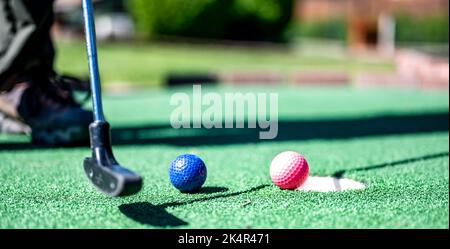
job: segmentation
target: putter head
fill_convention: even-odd
[[[105,121],[94,121],[90,126],[90,137],[91,141],[92,157],[85,158],[84,163],[84,170],[88,178],[96,188],[107,195],[115,197],[131,195],[139,192],[142,187],[142,178],[137,174],[118,164],[113,155],[110,141],[109,124]]]
[[[84,170],[87,176],[91,182],[97,189],[106,194],[113,197],[120,196],[125,196],[134,194],[140,191],[142,184],[142,178],[138,175],[131,171],[117,164],[115,165],[100,165],[95,158],[85,158],[84,163]]]

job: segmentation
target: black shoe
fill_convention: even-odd
[[[54,73],[34,75],[28,82],[16,85],[11,91],[0,95],[0,99],[3,98],[3,103],[10,103],[9,110],[13,109],[13,114],[8,116],[27,125],[31,128],[32,143],[54,146],[61,146],[81,144],[88,144],[89,140],[88,126],[93,120],[93,116],[91,111],[84,110],[74,98],[73,93],[73,89],[67,81],[74,80],[58,76]],[[0,104],[0,109],[4,109]]]

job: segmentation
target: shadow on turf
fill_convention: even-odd
[[[202,187],[198,192],[192,193],[190,194],[209,194],[218,193],[227,192],[229,189],[225,187],[218,187],[212,186],[214,187]]]
[[[119,210],[125,215],[131,219],[138,222],[142,224],[150,225],[160,227],[173,227],[185,225],[188,225],[188,223],[182,220],[166,211],[164,206],[156,206],[147,202],[136,202],[138,203],[124,204],[119,206]]]
[[[386,135],[423,133],[443,131],[449,131],[449,112],[438,112],[434,113],[401,115],[385,115],[372,117],[353,119],[338,118],[317,120],[291,120],[293,121],[280,120],[278,126],[278,136],[272,140],[259,140],[259,129],[238,128],[230,129],[183,129],[173,130],[175,134],[171,137],[160,137],[160,131],[171,129],[170,125],[152,125],[132,127],[113,128],[111,132],[113,145],[135,145],[158,144],[167,144],[179,146],[191,146],[214,145],[249,143],[305,140],[318,139],[345,139],[359,137]],[[0,150],[23,150],[49,148],[25,143],[0,143]]]
[[[181,146],[191,146],[214,145],[248,143],[287,141],[321,139],[345,139],[359,137],[399,134],[408,134],[447,131],[449,130],[449,115],[447,111],[442,113],[407,115],[391,115],[354,119],[305,120],[279,121],[278,130],[278,136],[272,140],[260,140],[259,137],[260,130],[246,128],[238,129],[180,129],[176,130],[178,136],[161,138],[151,137],[154,132],[154,127],[150,126],[121,128],[112,129],[112,139],[114,145],[167,144]],[[172,129],[168,125],[165,129]],[[191,133],[195,130],[195,134]]]
[[[402,165],[416,162],[421,161],[429,160],[443,157],[447,157],[449,156],[449,152],[442,152],[440,153],[430,154],[425,156],[409,158],[407,159],[390,162],[359,168],[348,169],[346,170],[341,170],[334,173],[333,176],[337,178],[342,178],[342,176],[346,173],[352,172],[365,171],[377,169]]]
[[[225,198],[253,192],[260,190],[267,187],[272,185],[264,184],[259,186],[251,188],[247,190],[230,193],[222,194],[201,198],[194,199],[182,202],[173,202],[165,203],[158,205],[154,205],[148,202],[139,202],[127,204],[123,204],[119,206],[119,210],[126,216],[135,221],[143,224],[160,227],[174,227],[179,226],[188,225],[188,223],[169,213],[166,208],[186,205],[195,203],[208,201],[221,198]],[[214,187],[209,188],[205,188],[208,194]],[[227,188],[218,187],[214,190],[222,190]],[[220,192],[216,191],[212,193]]]

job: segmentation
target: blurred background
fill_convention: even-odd
[[[101,72],[105,88],[110,91],[124,92],[123,90],[197,83],[314,85],[345,85],[357,87],[384,87],[449,90],[448,0],[198,0],[194,1],[176,0],[94,0]],[[57,0],[55,4],[56,18],[53,33],[58,50],[57,69],[63,73],[86,77],[87,69],[83,38],[83,24],[80,0]]]

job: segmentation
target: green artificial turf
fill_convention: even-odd
[[[189,91],[189,88],[151,90],[133,94],[105,96],[105,111],[113,128],[114,151],[119,162],[142,174],[145,180],[143,190],[135,196],[123,198],[108,198],[94,190],[83,174],[82,159],[91,153],[86,147],[49,149],[29,146],[23,136],[0,135],[0,228],[449,228],[449,174],[448,93],[407,90],[369,90],[345,88],[248,87],[207,87],[204,91],[233,92],[279,92],[280,129],[278,138],[272,141],[257,141],[254,131],[249,129],[213,130],[174,130],[167,126],[170,113],[169,99],[172,93],[178,91]],[[319,176],[338,175],[360,181],[367,185],[367,189],[335,193],[283,191],[272,184],[268,172],[271,159],[278,153],[285,150],[294,150],[304,154],[310,165],[310,174]],[[171,161],[181,153],[195,153],[204,159],[208,169],[208,176],[202,192],[194,194],[182,194],[172,187],[168,178],[168,168]]]

